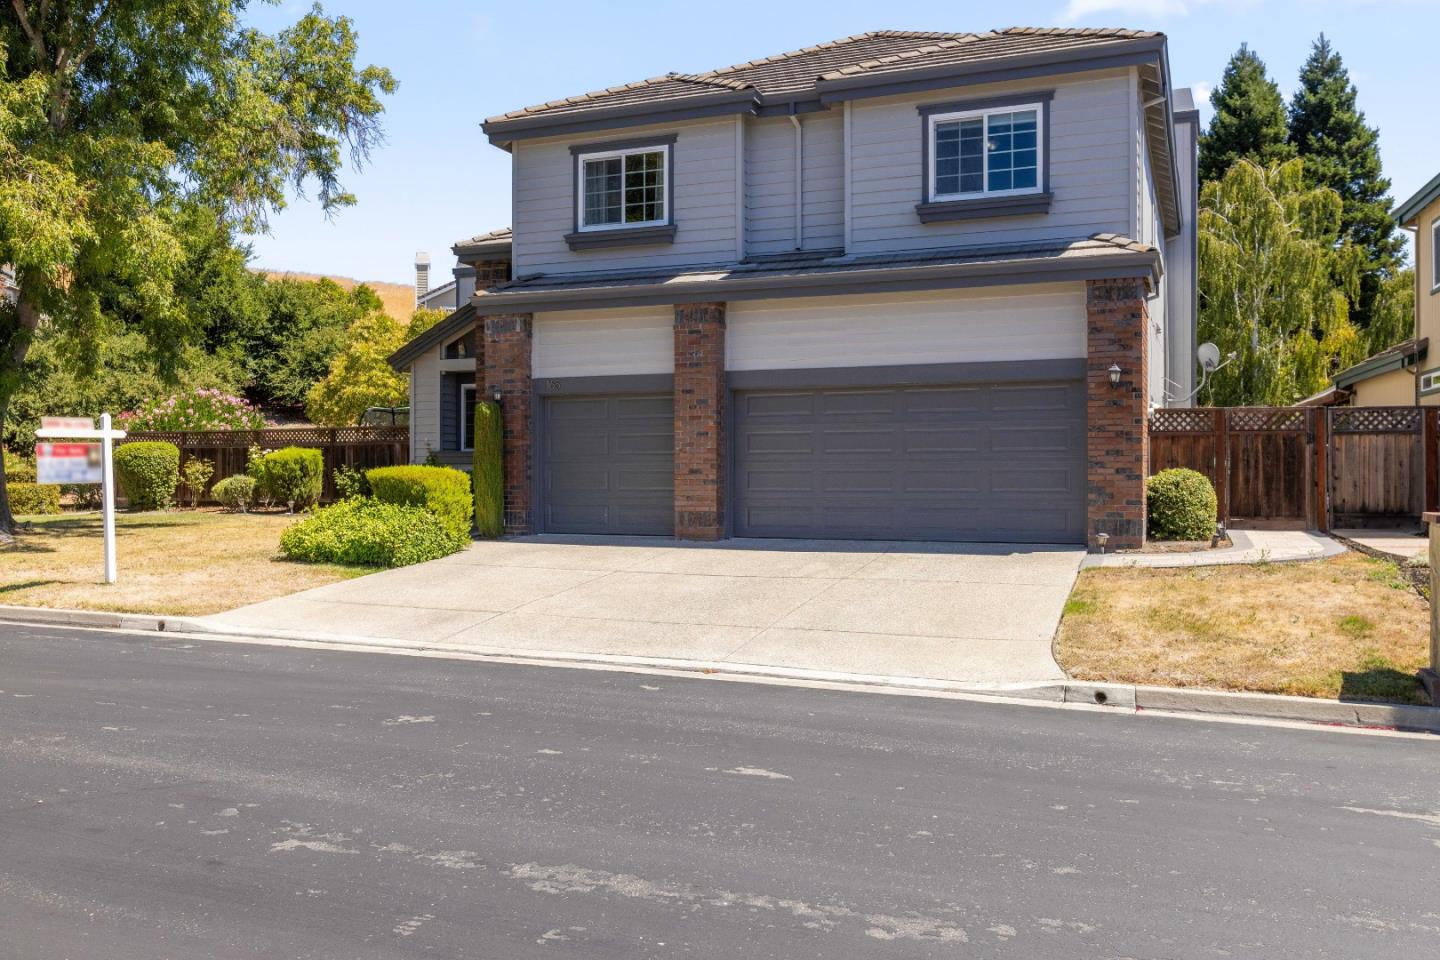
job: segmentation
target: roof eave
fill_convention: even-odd
[[[1432,179],[1415,194],[1397,208],[1392,216],[1401,227],[1410,227],[1418,217],[1421,211],[1440,198],[1440,174]]]
[[[482,293],[472,301],[477,313],[582,309],[599,305],[621,307],[703,302],[716,299],[743,300],[850,294],[857,292],[882,293],[891,290],[936,289],[1004,285],[1031,282],[1054,282],[1119,279],[1141,276],[1156,290],[1163,269],[1158,251],[1150,250],[1065,259],[1057,257],[909,267],[891,267],[708,280],[666,281],[643,284],[580,287],[561,290],[524,290]]]
[[[475,322],[477,315],[472,302],[463,305],[410,342],[406,343],[388,357],[387,361],[394,371],[402,372],[409,368],[420,356],[458,334],[468,325]]]
[[[1391,348],[1337,373],[1331,380],[1336,387],[1347,387],[1382,374],[1405,369],[1415,365],[1426,357],[1428,350],[1428,337],[1420,340],[1398,345],[1405,349]]]
[[[729,114],[755,112],[759,107],[759,95],[754,89],[721,91],[714,94],[683,97],[668,101],[651,101],[590,110],[568,111],[557,115],[539,114],[529,116],[489,118],[480,125],[492,144],[506,149],[516,140],[632,126],[660,124]]]
[[[511,259],[512,241],[508,240],[493,240],[474,243],[458,242],[451,247],[452,253],[463,262],[470,260],[486,260]]]

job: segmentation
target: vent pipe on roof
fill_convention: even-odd
[[[426,252],[416,252],[415,257],[415,301],[417,309],[421,304],[424,297],[429,291],[429,274],[431,262],[430,255]]]

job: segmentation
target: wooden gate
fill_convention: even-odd
[[[1424,420],[1428,411],[1413,407],[1357,407],[1326,410],[1329,421],[1329,519],[1334,528],[1415,522],[1424,508],[1425,494]]]

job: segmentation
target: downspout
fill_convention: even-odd
[[[803,249],[803,145],[802,126],[796,111],[796,104],[791,102],[789,118],[794,132],[794,221],[793,232],[795,240],[794,245],[796,250]]]

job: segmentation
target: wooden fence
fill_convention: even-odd
[[[130,433],[121,443],[158,440],[172,442],[181,450],[181,466],[195,457],[209,460],[215,466],[211,484],[230,476],[245,473],[250,449],[272,450],[290,446],[319,449],[324,457],[324,486],[321,499],[327,502],[335,498],[333,475],[335,468],[344,465],[360,470],[409,463],[409,427],[356,427],[334,428],[299,427],[295,428],[271,428],[254,431],[162,431]],[[190,492],[183,482],[176,498],[189,503]]]
[[[1418,524],[1422,510],[1435,508],[1440,495],[1436,439],[1440,429],[1440,408],[1386,407],[1288,408],[1203,408],[1158,410],[1151,416],[1151,470],[1185,466],[1206,474],[1215,486],[1221,519],[1233,526],[1268,524],[1316,528]]]

